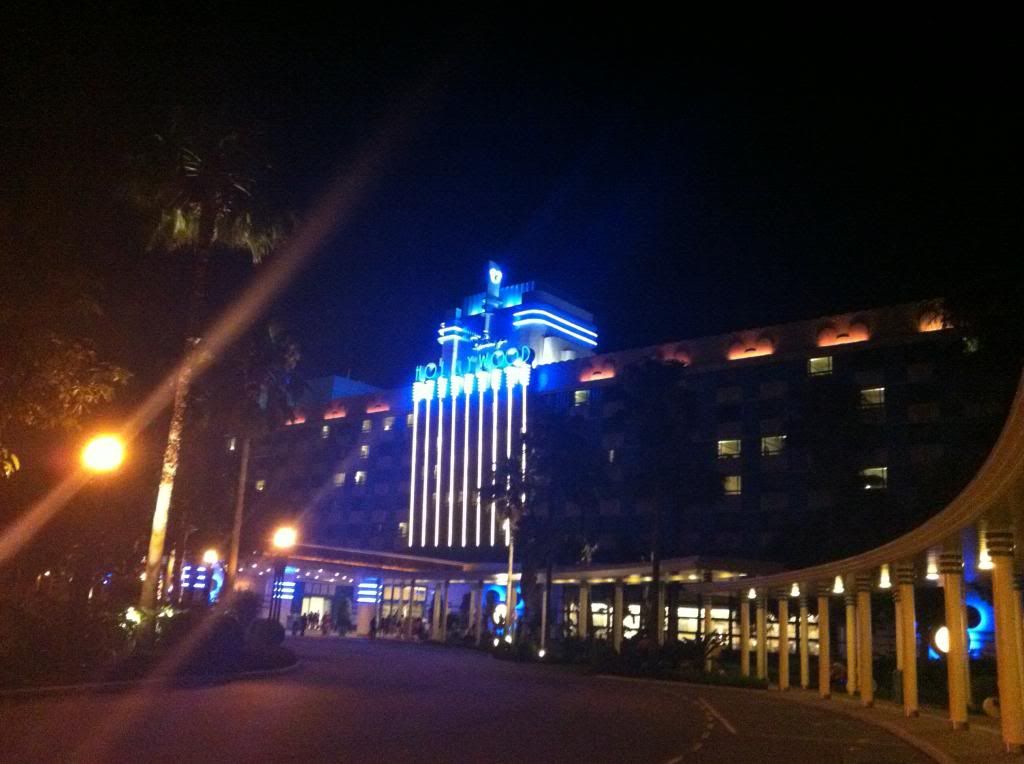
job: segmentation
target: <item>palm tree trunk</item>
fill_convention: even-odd
[[[157,583],[161,571],[172,492],[180,457],[181,438],[184,426],[188,395],[192,377],[192,365],[187,356],[177,377],[167,443],[165,449],[152,526],[140,603],[140,609],[144,612],[155,610]],[[145,619],[150,623],[155,625],[155,619]]]
[[[245,494],[251,446],[251,438],[247,436],[243,439],[240,460],[240,465],[237,484],[232,532],[225,576],[225,583],[224,592],[228,597],[233,592],[237,574],[239,559],[241,533],[243,521]]]
[[[649,636],[657,638],[657,631],[660,627],[663,614],[658,612],[658,593],[660,588],[661,574],[661,500],[655,502],[653,522],[652,543],[652,581],[648,593],[646,630]]]

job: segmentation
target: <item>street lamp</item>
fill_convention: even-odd
[[[215,548],[209,548],[203,553],[202,560],[206,569],[203,589],[204,593],[203,602],[204,606],[209,605],[212,589],[214,567],[219,560],[219,554]]]
[[[281,526],[275,530],[272,539],[272,545],[275,551],[275,557],[271,590],[271,596],[269,612],[269,618],[276,621],[280,620],[281,599],[288,552],[297,544],[298,532],[293,526]]]
[[[83,448],[81,454],[81,462],[87,470],[98,473],[110,472],[116,470],[124,461],[125,451],[124,442],[119,436],[111,434],[103,434],[92,438]]]
[[[219,555],[216,549],[210,548],[205,551],[203,555],[203,560],[204,564],[208,565],[212,565],[216,564],[220,560]]]

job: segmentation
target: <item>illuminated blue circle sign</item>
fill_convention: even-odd
[[[500,285],[503,277],[503,273],[500,269],[492,266],[489,270],[489,279],[492,285]]]

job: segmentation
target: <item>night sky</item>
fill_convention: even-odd
[[[8,136],[1,157],[14,170],[7,190],[53,201],[49,212],[81,232],[81,257],[105,277],[113,322],[130,320],[133,329],[108,341],[131,367],[167,367],[150,352],[159,343],[168,305],[160,268],[119,237],[116,203],[99,202],[106,170],[175,105],[226,111],[265,125],[276,170],[274,193],[301,213],[383,125],[400,118],[408,128],[351,225],[338,233],[272,311],[299,336],[307,374],[344,373],[384,386],[408,383],[413,366],[435,354],[434,330],[443,313],[481,285],[486,259],[501,260],[511,281],[539,279],[594,313],[607,350],[940,295],[1003,261],[1018,278],[1021,234],[1021,105],[1009,47],[967,26],[939,35],[829,28],[829,36],[770,36],[748,43],[735,30],[659,19],[479,18],[418,20],[405,17],[296,19],[216,6],[220,12],[139,15],[107,4],[84,19],[58,15],[14,20],[4,76]]]

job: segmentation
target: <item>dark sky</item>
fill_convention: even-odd
[[[275,191],[302,211],[388,120],[404,119],[409,129],[350,226],[340,231],[273,310],[300,336],[308,373],[343,372],[383,385],[406,384],[414,365],[433,356],[435,324],[465,293],[478,290],[487,258],[502,260],[510,280],[541,279],[594,312],[608,350],[946,293],[970,275],[1000,268],[1018,278],[1021,235],[1021,87],[1009,46],[966,24],[928,33],[918,26],[879,30],[823,26],[816,35],[761,33],[747,42],[731,27],[702,26],[655,18],[420,19],[342,15],[295,19],[299,7],[262,18],[215,4],[207,11],[141,14],[106,4],[85,19],[37,16],[16,21],[4,80],[13,137],[3,148],[16,180],[64,196],[56,215],[93,217],[92,256],[110,273],[115,301],[152,273],[131,247],[120,247],[94,202],[82,201],[99,186],[82,176],[126,152],[133,135],[145,135],[174,104],[227,111],[266,124],[277,174]]]

